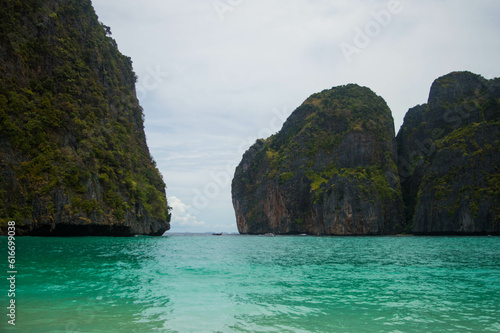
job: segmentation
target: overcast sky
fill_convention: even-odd
[[[370,88],[385,99],[392,111],[397,132],[408,109],[426,102],[431,84],[435,79],[452,71],[468,70],[489,78],[500,76],[500,0],[403,0],[399,1],[337,0],[92,0],[100,21],[110,27],[122,53],[132,58],[135,71],[138,75],[137,92],[146,117],[146,133],[150,150],[166,182],[169,204],[174,207],[171,232],[237,232],[231,197],[231,179],[243,153],[260,137],[266,137],[279,130],[287,116],[313,93],[348,83],[356,83]]]

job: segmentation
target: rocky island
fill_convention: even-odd
[[[144,115],[136,97],[135,88],[136,77],[132,69],[132,60],[120,53],[109,28],[99,22],[90,0],[9,1],[3,4],[0,17],[0,230],[4,232],[8,221],[15,220],[18,235],[70,236],[101,235],[105,236],[160,235],[169,229],[170,214],[165,194],[165,184],[149,152],[144,131]]]
[[[412,232],[416,234],[436,234],[478,235],[500,234],[500,79],[487,80],[480,76],[469,72],[454,72],[437,79],[431,87],[428,103],[409,110],[397,136],[399,160],[399,171],[404,196],[406,220],[410,222]]]
[[[239,233],[250,234],[272,233],[277,234],[360,235],[379,235],[400,233],[403,229],[403,202],[397,167],[397,157],[393,119],[390,110],[384,100],[367,88],[352,84],[313,94],[288,118],[280,132],[264,140],[259,140],[244,154],[243,159],[236,171],[232,186],[232,194]]]
[[[382,98],[374,94],[370,89],[352,84],[331,89],[311,96],[288,118],[280,132],[266,139],[258,140],[245,154],[235,173],[232,185],[232,196],[239,232],[245,234],[265,234],[366,235],[388,235],[404,232],[424,235],[429,234],[439,235],[450,234],[467,235],[500,234],[500,122],[500,79],[488,80],[468,72],[455,72],[437,79],[432,86],[428,103],[409,110],[398,134],[395,139],[391,112]]]

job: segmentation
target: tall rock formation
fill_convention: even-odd
[[[148,150],[143,125],[143,114],[135,93],[136,76],[132,70],[132,61],[120,53],[114,40],[109,35],[111,29],[99,23],[90,0],[28,0],[24,1],[1,1],[0,27],[0,231],[5,232],[6,221],[15,220],[19,234],[52,236],[81,235],[104,235],[125,236],[137,234],[160,235],[169,229],[170,215],[165,196],[165,185]]]
[[[273,233],[278,234],[369,235],[394,234],[403,229],[403,209],[401,192],[396,163],[396,148],[392,115],[384,100],[367,88],[352,84],[313,94],[288,118],[280,132],[264,140],[258,140],[245,154],[235,173],[232,185],[232,194],[239,232],[245,234]]]
[[[440,78],[433,83],[427,104],[418,106],[408,111],[403,124],[397,136],[399,161],[398,166],[404,195],[406,220],[410,222],[410,229],[416,234],[500,234],[500,79],[488,80],[469,72],[454,72]]]

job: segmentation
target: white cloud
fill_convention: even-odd
[[[179,198],[173,196],[168,198],[169,205],[172,207],[172,217],[171,222],[173,229],[174,227],[178,228],[185,229],[205,227],[206,223],[202,221],[198,221],[196,216],[192,215],[190,212],[190,207],[182,202]]]

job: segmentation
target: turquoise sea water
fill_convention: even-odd
[[[2,310],[0,332],[500,332],[500,237],[358,237],[286,237],[173,235],[159,238],[138,237],[128,238],[17,238],[16,328],[7,324],[6,310]],[[1,308],[6,309],[8,284],[5,278],[1,284]],[[7,249],[6,239],[0,238],[1,248]],[[2,275],[7,271],[7,250],[5,250],[5,263]]]

